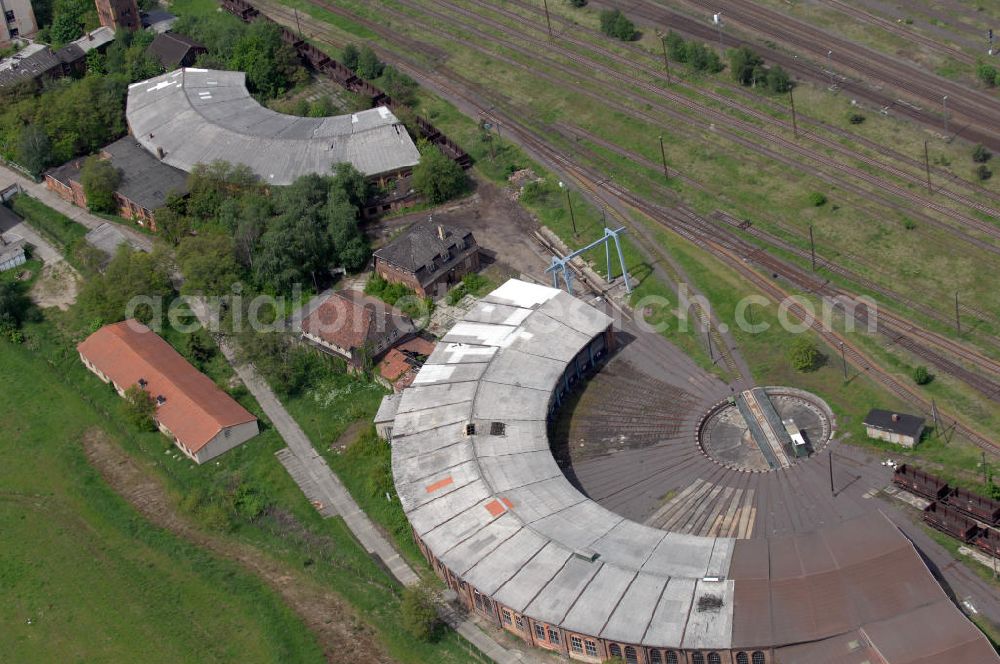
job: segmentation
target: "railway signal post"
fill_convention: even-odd
[[[791,87],[789,87],[789,96],[791,111],[791,115],[793,127],[793,132],[794,138],[798,138],[797,129],[797,123],[795,107],[794,102],[793,91]]]
[[[659,141],[661,156],[664,177],[665,181],[669,180],[668,170],[666,161],[665,157],[665,153],[663,140],[663,136],[661,133],[659,136]]]
[[[672,84],[671,83],[671,77],[668,57],[666,43],[666,34],[659,30],[657,30],[657,33],[660,38],[663,55],[663,58],[666,71],[668,85]]]
[[[552,31],[550,19],[549,12],[547,4],[547,0],[543,0],[543,2],[548,31],[549,37],[552,38]]]
[[[929,161],[928,145],[928,141],[924,140],[925,165],[928,191],[932,192],[931,176],[930,172]]]

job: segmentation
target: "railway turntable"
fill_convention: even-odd
[[[630,664],[913,663],[936,660],[962,664],[1000,661],[985,637],[960,612],[936,581],[909,540],[877,509],[845,486],[836,498],[831,495],[824,454],[793,456],[787,465],[759,472],[722,463],[706,453],[698,438],[707,414],[735,393],[653,334],[616,330],[609,317],[561,291],[512,279],[481,300],[440,342],[409,388],[402,393],[392,425],[392,462],[395,487],[418,544],[439,575],[469,609],[534,646],[592,663],[619,656]],[[775,404],[773,416],[760,409],[777,437],[789,416]],[[782,394],[751,394],[758,405]],[[811,439],[822,427],[801,423]]]

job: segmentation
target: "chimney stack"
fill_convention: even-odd
[[[161,161],[164,157],[164,151],[162,147],[157,147],[156,150],[157,156]]]
[[[899,414],[893,413],[891,416],[891,420],[894,422],[898,422],[900,418]]]
[[[439,224],[437,227],[438,235],[439,239],[443,241],[444,239],[445,241],[445,231],[444,226]]]

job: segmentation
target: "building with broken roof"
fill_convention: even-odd
[[[69,75],[85,73],[86,55],[91,50],[104,50],[114,39],[114,30],[102,27],[91,31],[55,52],[47,45],[39,43],[31,43],[13,55],[0,61],[0,89],[26,82],[39,83]]]
[[[129,135],[101,149],[100,158],[111,160],[111,164],[121,172],[122,178],[114,194],[119,215],[151,230],[156,231],[155,211],[165,205],[171,194],[184,195],[188,190],[186,173],[161,162],[150,155]],[[84,158],[77,158],[44,174],[46,187],[64,199],[80,207],[87,208],[87,200],[81,181],[81,174]]]
[[[572,390],[597,369],[614,344],[612,319],[564,292],[514,279],[484,297],[443,337],[408,389],[379,411],[380,429],[392,437],[392,469],[397,495],[418,544],[436,572],[471,611],[527,643],[575,660],[597,663],[615,657],[631,664],[920,664],[933,661],[967,664],[1000,663],[987,638],[963,615],[939,585],[911,542],[878,510],[840,519],[828,514],[815,528],[782,536],[761,532],[752,538],[696,534],[684,529],[656,528],[624,518],[581,493],[566,476],[550,450],[548,423]]]
[[[146,391],[156,403],[154,420],[161,432],[170,437],[183,453],[199,464],[208,461],[256,436],[259,430],[257,419],[221,389],[207,376],[196,369],[163,339],[137,320],[127,320],[100,328],[77,346],[79,356],[87,368],[123,396],[128,388],[137,386]]]
[[[384,302],[367,296],[357,291],[342,291],[333,293],[303,320],[301,326],[303,340],[325,352],[338,356],[348,361],[349,367],[360,370],[370,363],[377,362],[388,349],[413,335],[415,328],[410,319]]]
[[[146,52],[160,63],[165,69],[169,71],[182,67],[192,66],[199,55],[207,53],[207,48],[198,42],[184,35],[171,32],[165,32],[157,35],[148,47]]]
[[[432,218],[414,224],[387,244],[374,252],[374,271],[388,282],[405,284],[422,297],[440,297],[454,284],[460,281],[466,275],[477,271],[480,267],[479,247],[471,231],[454,226],[437,223]]]
[[[410,172],[421,156],[405,128],[388,108],[380,107],[346,115],[321,118],[296,117],[275,112],[259,104],[247,90],[244,72],[184,68],[129,86],[126,115],[131,133],[147,151],[165,163],[189,173],[197,165],[220,160],[248,166],[265,184],[288,185],[300,176],[310,174],[329,174],[336,163],[350,163],[366,176],[383,180]]]

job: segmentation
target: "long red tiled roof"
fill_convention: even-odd
[[[105,326],[92,334],[77,346],[78,352],[121,388],[126,389],[144,379],[146,383],[146,389],[152,397],[163,396],[166,400],[157,408],[156,417],[191,453],[196,453],[224,428],[256,420],[254,416],[221,389],[209,378],[197,370],[164,340],[143,324],[135,320],[129,320]]]

